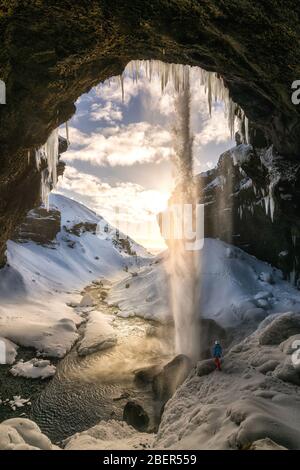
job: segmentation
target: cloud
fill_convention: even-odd
[[[60,178],[56,191],[80,202],[92,209],[107,220],[114,225],[118,225],[121,230],[128,234],[133,238],[146,246],[156,246],[163,249],[165,245],[160,233],[156,218],[156,214],[166,208],[168,199],[170,195],[167,191],[148,190],[140,185],[129,182],[122,182],[112,185],[93,175],[80,173],[73,167],[67,165],[63,178]]]
[[[113,166],[120,165],[124,166],[133,165],[139,163],[158,163],[164,160],[168,160],[173,154],[173,150],[171,145],[172,139],[170,132],[158,125],[152,125],[146,122],[139,122],[126,125],[121,125],[97,130],[90,133],[85,133],[74,127],[70,127],[70,139],[72,144],[70,150],[64,155],[64,159],[69,162],[76,160],[87,161],[93,165],[102,166]]]
[[[123,115],[122,111],[119,106],[118,106],[114,103],[110,101],[108,101],[103,107],[101,104],[93,103],[91,107],[91,112],[89,118],[93,121],[102,121],[110,123],[114,123],[117,121],[121,121],[123,117]]]

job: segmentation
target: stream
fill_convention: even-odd
[[[108,306],[102,298],[94,309],[99,310],[99,314],[109,314],[114,316],[112,326],[117,331],[118,339],[117,344],[111,348],[93,353],[84,357],[78,356],[76,344],[57,366],[56,374],[38,397],[32,404],[31,417],[52,441],[57,443],[74,434],[96,425],[99,421],[113,419],[122,420],[124,407],[128,401],[134,401],[141,405],[148,415],[150,419],[147,431],[152,432],[156,429],[160,418],[160,404],[154,400],[151,384],[147,383],[140,383],[135,380],[135,371],[155,365],[167,363],[172,356],[171,334],[166,334],[167,326],[158,325],[140,318],[135,317],[123,319],[115,315],[115,310]],[[103,288],[91,286],[85,290],[98,300],[103,292]]]

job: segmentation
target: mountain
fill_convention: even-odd
[[[123,237],[101,217],[81,204],[58,194],[51,194],[50,211],[40,208],[30,211],[25,221],[14,236],[14,240],[10,240],[7,245],[7,264],[0,272],[0,294],[2,302],[0,308],[0,336],[10,340],[19,345],[33,347],[47,355],[62,357],[71,347],[78,337],[76,326],[83,321],[67,304],[80,299],[79,292],[94,280],[102,277],[112,280],[119,279],[126,275],[126,271],[149,263],[152,257],[146,250],[129,238]]]

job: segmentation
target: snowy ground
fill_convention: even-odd
[[[290,313],[272,317],[265,320],[255,332],[230,350],[224,357],[222,372],[214,371],[209,373],[203,362],[198,364],[188,379],[177,391],[173,397],[166,405],[158,435],[154,443],[155,447],[183,449],[247,449],[257,440],[268,438],[277,444],[289,449],[300,449],[300,374],[299,353],[296,348],[292,348],[295,338],[300,338],[300,314]],[[293,363],[298,357],[298,365]],[[264,442],[265,448],[271,448]]]
[[[101,238],[87,231],[77,236],[69,232],[75,224],[86,222],[96,224],[103,219],[79,203],[59,195],[52,194],[50,199],[51,205],[59,209],[62,215],[61,230],[54,245],[47,247],[32,242],[22,243],[8,242],[8,265],[0,271],[0,294],[1,298],[0,315],[0,337],[26,347],[32,347],[45,356],[56,357],[63,357],[78,338],[77,327],[83,320],[67,303],[81,300],[80,290],[93,280],[102,277],[109,279],[121,279],[125,274],[124,268],[137,269],[136,262],[142,265],[149,262],[149,254],[140,246],[132,242],[132,248],[141,256],[131,256],[113,243],[112,235],[108,234]],[[13,362],[15,355],[10,342],[8,353],[7,362]]]
[[[291,311],[300,311],[300,292],[287,282],[283,281],[280,271],[237,248],[215,239],[205,239],[204,246],[201,257],[201,302],[199,306],[199,313],[205,318],[211,318],[224,327],[234,327],[242,323],[252,322],[256,325],[271,313]],[[120,309],[119,315],[125,317],[135,315],[159,321],[169,321],[172,317],[168,304],[168,256],[167,252],[149,266],[145,267],[134,277],[130,275],[113,286],[108,297],[108,303],[112,305],[118,305]]]
[[[229,449],[256,447],[265,448],[280,446],[288,448],[300,448],[300,391],[300,371],[290,363],[293,350],[291,341],[300,339],[300,316],[292,312],[300,312],[300,293],[281,278],[279,271],[236,248],[217,240],[206,239],[202,253],[201,302],[199,310],[203,317],[212,318],[225,327],[236,327],[250,323],[257,331],[230,350],[225,357],[223,371],[203,374],[206,367],[200,364],[167,404],[158,434],[153,444],[153,436],[138,433],[123,423],[110,422],[102,423],[69,439],[65,446],[69,449],[84,449],[143,448],[153,445],[160,448],[194,448]],[[115,345],[116,338],[111,324],[103,314],[94,310],[93,299],[87,294],[82,298],[79,291],[96,279],[109,279],[112,283],[107,303],[119,307],[118,316],[127,317],[135,315],[164,323],[170,321],[172,316],[168,306],[169,281],[167,252],[156,258],[149,256],[139,245],[133,245],[139,256],[131,256],[114,244],[110,235],[102,239],[87,231],[77,236],[69,232],[74,225],[83,222],[97,223],[101,218],[83,206],[62,196],[52,195],[52,203],[62,211],[62,228],[54,245],[47,247],[30,242],[21,244],[8,242],[8,266],[0,271],[0,347],[5,344],[6,353],[5,362],[12,365],[11,373],[29,378],[51,376],[56,370],[48,361],[35,359],[16,363],[18,345],[32,347],[45,356],[63,357],[79,337],[77,327],[85,320],[84,335],[78,346],[79,354],[88,354],[100,348]],[[15,419],[0,423],[0,449],[48,449],[55,448],[34,423],[27,420]],[[16,408],[27,403],[20,397],[15,397],[9,405]]]

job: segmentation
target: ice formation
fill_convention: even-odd
[[[41,168],[42,161],[45,161],[47,165],[46,168],[41,171],[41,198],[44,205],[49,211],[49,195],[52,188],[56,186],[57,180],[57,168],[59,152],[58,137],[58,129],[55,129],[50,135],[46,143],[35,152],[36,163],[38,170]]]
[[[235,129],[235,120],[237,116],[237,112],[239,108],[237,104],[233,102],[229,95],[229,90],[225,87],[223,79],[217,74],[213,72],[209,72],[199,67],[191,67],[187,65],[180,64],[166,63],[156,60],[135,60],[130,62],[120,77],[113,77],[111,81],[117,81],[121,84],[122,99],[124,100],[125,91],[124,88],[124,76],[131,77],[133,82],[137,83],[141,76],[145,76],[150,82],[155,75],[160,78],[162,94],[170,82],[178,94],[183,91],[187,85],[187,70],[195,77],[204,88],[207,95],[209,113],[211,116],[213,101],[220,101],[224,102],[225,108],[225,113],[228,119],[228,125],[231,137],[233,137]],[[244,118],[244,113],[241,113],[243,120]],[[247,126],[245,117],[245,127]]]

